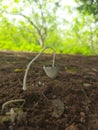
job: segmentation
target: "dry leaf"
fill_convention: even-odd
[[[16,72],[21,72],[25,70],[18,68],[17,68],[13,71]]]

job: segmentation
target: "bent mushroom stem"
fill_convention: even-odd
[[[11,100],[6,102],[2,105],[2,109],[3,111],[5,107],[12,103],[19,102],[23,102],[22,107],[24,105],[25,101],[25,99],[14,99],[16,100]]]
[[[53,55],[52,67],[56,66],[55,65],[55,50],[51,47],[47,46],[49,47],[44,47],[40,53],[37,54],[39,55],[37,55],[31,60],[27,66],[26,70],[25,71],[23,82],[23,90],[27,90],[27,88],[26,84],[27,76],[29,69],[32,63],[42,54],[45,50],[49,48],[53,50],[54,54]]]

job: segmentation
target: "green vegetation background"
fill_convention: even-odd
[[[66,13],[65,15],[65,19],[64,19],[60,22],[59,20],[58,22],[57,16],[53,14],[51,16],[47,15],[47,18],[45,14],[45,20],[44,22],[44,18],[39,15],[40,14],[35,12],[34,17],[34,22],[39,19],[40,22],[37,21],[37,26],[40,31],[44,31],[44,24],[41,25],[41,23],[40,18],[46,25],[46,21],[48,21],[49,28],[48,26],[47,29],[47,33],[46,31],[47,36],[45,38],[44,43],[43,41],[44,46],[48,46],[47,45],[51,46],[55,49],[57,53],[74,54],[86,54],[84,55],[98,54],[98,22],[95,18],[93,14],[89,14],[86,10],[85,13],[81,15],[80,16],[80,12],[77,12],[77,15],[73,17],[71,21],[70,22],[67,18],[66,20]],[[0,13],[1,18],[0,19],[0,50],[5,50],[24,51],[39,52],[42,48],[39,42],[40,38],[40,36],[32,24],[31,25],[29,20],[28,23],[25,19],[23,20],[18,20],[18,21],[14,18],[10,21],[8,17],[6,17],[7,15],[6,16],[2,10]],[[9,8],[9,7],[2,4],[0,5],[0,9],[5,9],[7,12]],[[11,14],[19,12],[19,10],[17,10],[17,5],[16,8],[12,7],[12,12],[10,12]],[[69,10],[69,16],[73,11],[74,10],[70,7],[65,7],[63,10],[63,12],[65,8],[68,10]],[[16,0],[12,1],[17,4],[19,4],[19,0],[15,1]],[[58,9],[61,7],[57,6],[56,6],[54,11],[55,11],[56,14],[56,9]],[[44,10],[45,9],[48,7],[44,6]],[[38,5],[38,3],[36,2],[34,3]],[[23,11],[23,7],[21,10]],[[53,1],[52,4],[54,4]],[[55,6],[57,4],[56,2]],[[49,13],[48,10],[47,13]]]

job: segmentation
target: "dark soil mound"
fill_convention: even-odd
[[[56,55],[56,63],[60,68],[59,75],[54,79],[49,78],[45,73],[43,69],[43,65],[51,64],[52,55],[48,54],[44,54],[39,57],[31,66],[27,78],[27,90],[25,91],[22,90],[23,85],[23,79],[26,67],[29,62],[32,58],[36,56],[36,54],[32,53],[7,52],[0,52],[0,130],[98,130],[98,56],[90,56],[68,55]],[[7,105],[2,105],[6,102],[11,100],[15,100],[18,99],[24,99],[26,102],[19,101],[21,102],[14,102]],[[2,107],[4,107],[3,109],[2,111]]]

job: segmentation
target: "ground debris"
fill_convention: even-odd
[[[43,65],[51,63],[51,54],[43,54],[37,61],[33,63],[28,74],[27,81],[28,90],[23,92],[22,87],[23,79],[26,66],[28,63],[36,54],[32,53],[7,52],[0,52],[0,130],[9,130],[7,129],[20,130],[98,130],[98,56],[91,56],[69,55],[65,55],[61,54],[56,56],[56,62],[60,67],[60,71],[58,76],[54,80],[48,77],[43,70]],[[23,111],[18,113],[15,120],[15,124],[12,124],[8,115],[2,115],[2,104],[8,101],[16,99],[25,99],[26,101]],[[11,105],[11,109],[15,107],[14,105]],[[66,67],[68,69],[65,69],[65,65]]]

